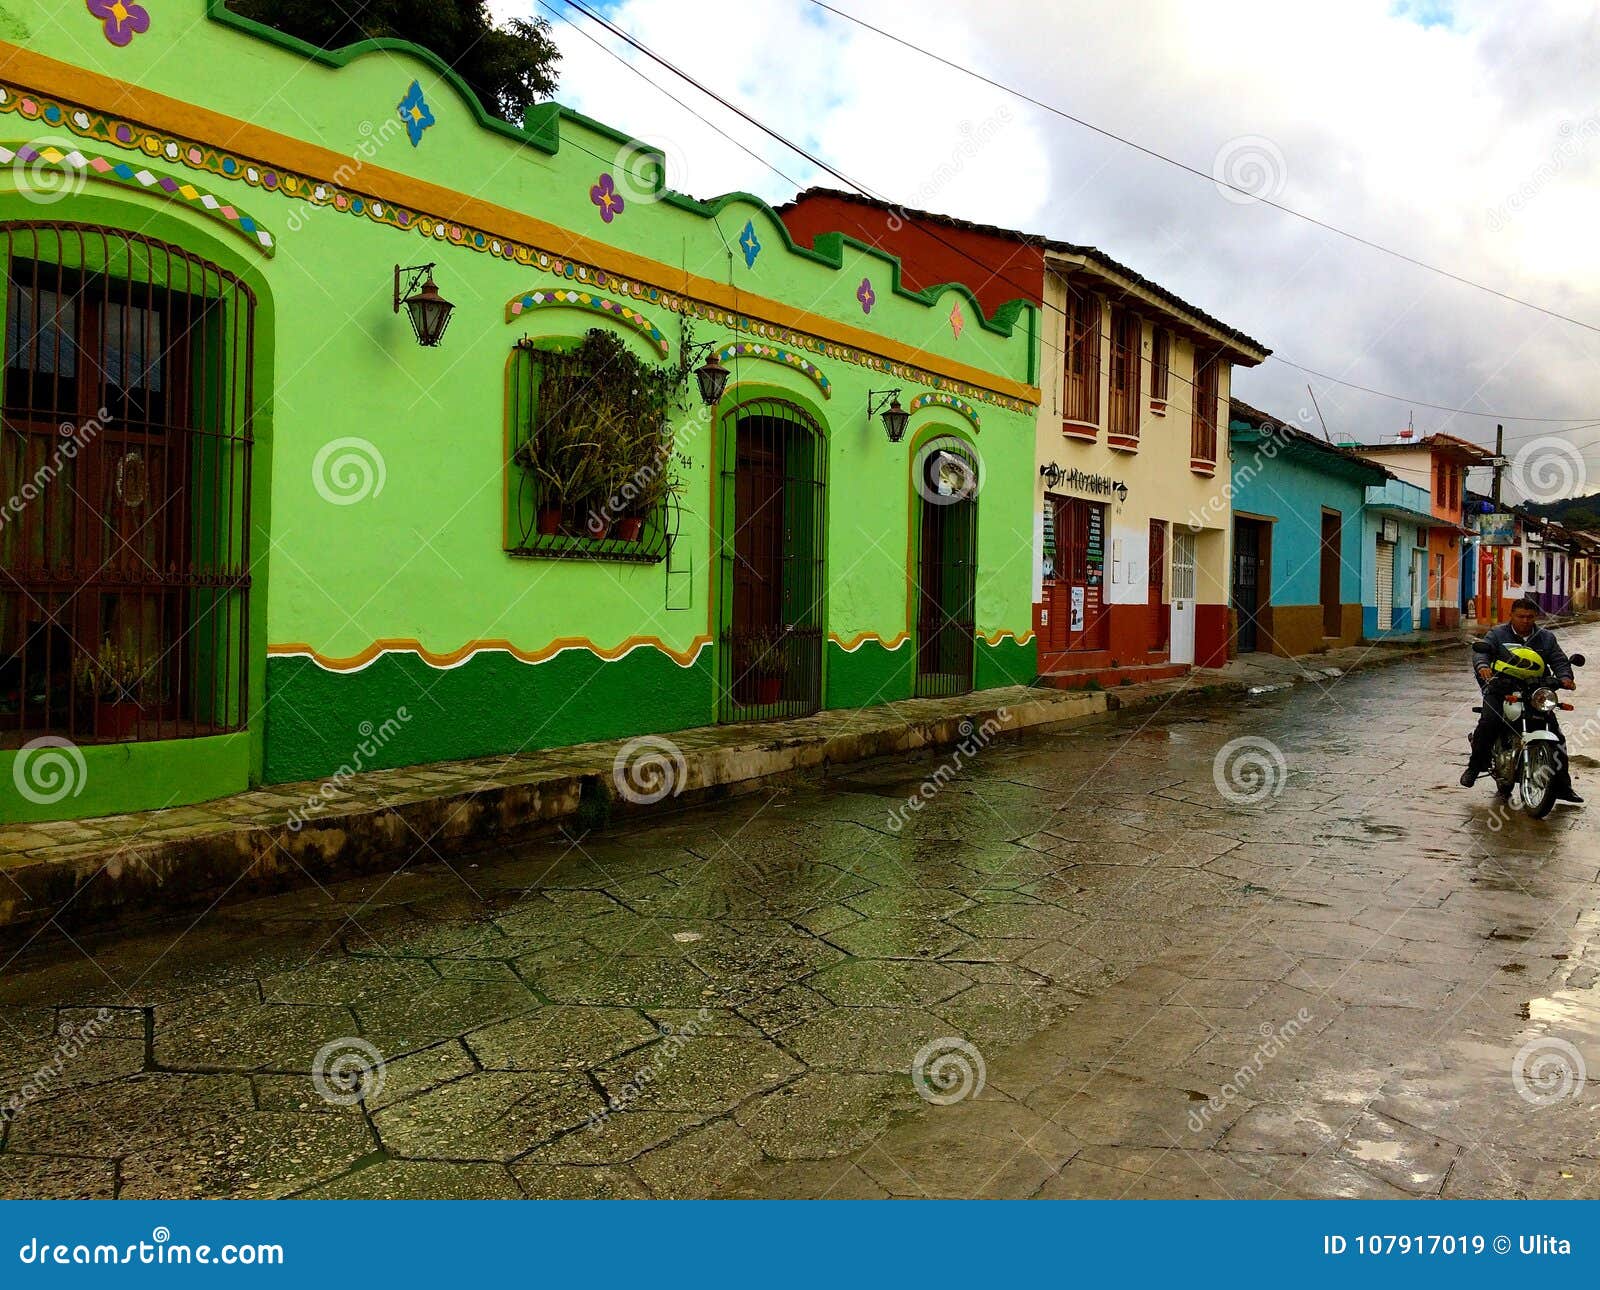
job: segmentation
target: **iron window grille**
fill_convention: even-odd
[[[540,430],[557,411],[568,411],[567,402],[557,408],[549,404],[550,390],[568,388],[577,367],[573,352],[579,340],[537,342],[525,338],[517,342],[510,357],[507,387],[508,427],[508,470],[505,551],[519,557],[582,559],[629,563],[659,563],[667,557],[678,529],[681,512],[671,491],[646,507],[635,506],[633,498],[643,488],[659,489],[672,472],[673,436],[665,428],[658,444],[642,455],[622,484],[553,505],[552,491],[540,460]],[[587,383],[564,396],[567,400],[588,398],[593,391]]]
[[[48,735],[84,742],[188,738],[238,731],[248,723],[248,691],[254,296],[234,275],[187,251],[134,232],[83,223],[11,222],[0,225],[6,292],[3,395],[0,399],[0,719],[0,747]]]

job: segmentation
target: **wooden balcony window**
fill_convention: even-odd
[[[1140,428],[1140,387],[1142,348],[1142,323],[1138,316],[1120,308],[1113,308],[1111,315],[1110,387],[1107,427],[1109,444],[1114,447],[1137,448]]]
[[[1091,293],[1069,286],[1067,296],[1066,317],[1067,331],[1064,350],[1062,417],[1070,433],[1076,427],[1093,438],[1099,425],[1100,353],[1100,335],[1101,325],[1099,300]]]

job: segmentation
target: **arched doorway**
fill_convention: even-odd
[[[252,364],[255,296],[235,275],[184,249],[135,232],[90,225],[18,221],[0,224],[0,257],[6,301],[0,479],[12,480],[19,500],[0,520],[0,748],[48,734],[88,742],[185,738],[237,731],[248,723]]]
[[[915,659],[915,694],[919,697],[951,696],[971,691],[973,683],[977,510],[980,464],[970,445],[951,435],[929,441],[918,453],[913,466],[916,500]]]
[[[798,716],[816,711],[821,705],[825,572],[824,500],[827,444],[816,421],[798,405],[779,398],[759,398],[739,404],[726,416],[720,479],[718,648],[719,718],[728,721]]]

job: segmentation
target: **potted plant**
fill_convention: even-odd
[[[121,646],[107,639],[93,658],[86,653],[80,657],[77,669],[77,682],[81,692],[94,698],[94,728],[98,736],[121,741],[136,736],[157,670],[157,660],[145,660],[136,648]]]
[[[745,673],[751,679],[757,706],[771,706],[781,701],[783,684],[788,668],[787,647],[789,631],[788,627],[770,627],[757,629],[751,633],[748,644],[749,653]]]

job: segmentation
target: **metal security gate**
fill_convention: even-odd
[[[939,440],[924,449],[917,464],[915,483],[920,498],[918,532],[915,694],[919,697],[943,697],[965,693],[972,688],[975,633],[975,593],[978,466],[971,453],[958,439]]]
[[[1376,544],[1376,625],[1378,630],[1388,632],[1393,628],[1393,605],[1395,544],[1379,539]]]
[[[251,451],[253,296],[233,275],[177,247],[126,231],[87,225],[20,222],[0,225],[6,296],[3,402],[0,409],[0,612],[0,746],[15,746],[42,735],[64,736],[78,742],[193,737],[239,729],[246,724]]]
[[[816,423],[798,406],[779,399],[759,399],[739,405],[728,415],[734,431],[724,451],[721,490],[720,556],[719,713],[722,720],[749,720],[806,715],[820,708],[823,637],[825,441]]]

